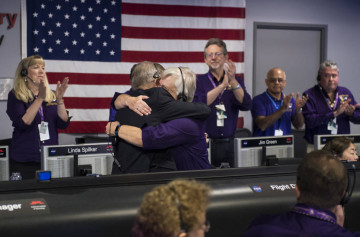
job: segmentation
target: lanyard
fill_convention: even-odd
[[[276,103],[274,99],[272,99],[274,98],[270,96],[267,91],[265,92],[268,98],[269,98],[277,112],[278,109],[279,111],[279,107]],[[281,117],[280,117],[277,124],[277,128],[280,129],[281,127]],[[280,106],[282,106],[283,102],[283,97],[281,93],[281,104]]]
[[[273,98],[273,97],[270,96],[266,90],[266,94],[272,103],[276,110],[279,110],[279,106],[278,106]],[[281,95],[281,105],[280,105],[281,107],[283,103],[283,99]]]
[[[44,115],[43,111],[43,107],[42,103],[40,109],[39,107],[39,112],[41,119],[41,121],[44,121]]]
[[[314,217],[314,218],[322,220],[335,224],[337,223],[335,218],[325,212],[321,211],[308,207],[303,207],[297,204],[297,206],[296,204],[292,210],[292,212],[293,212],[308,216]]]
[[[215,89],[217,87],[211,75],[210,70],[208,73],[208,78],[211,83]],[[223,91],[218,95],[219,103],[221,102],[221,99],[223,95],[224,91]]]
[[[331,103],[330,98],[326,98],[323,91],[322,87],[320,87],[321,91],[321,93],[323,97],[327,103],[328,107],[329,107],[330,111],[334,111],[336,108],[336,107],[338,100],[338,93],[337,91],[335,99],[333,103],[333,107],[331,107]]]

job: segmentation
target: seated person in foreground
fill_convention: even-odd
[[[346,161],[353,162],[357,161],[359,157],[358,157],[356,149],[352,141],[349,139],[343,136],[332,139],[331,141],[330,141],[326,143],[322,150],[326,150],[329,151],[334,154],[334,156],[343,161]]]
[[[283,214],[273,215],[264,215],[257,218],[253,221],[244,237],[261,236],[274,236],[278,237],[287,236],[300,236],[335,237],[360,236],[360,232],[355,235],[343,228],[344,220],[344,208],[339,204],[343,198],[347,187],[347,171],[342,163],[337,159],[328,151],[319,150],[306,154],[297,169],[297,180],[295,189],[298,202],[291,211]]]
[[[141,205],[138,211],[136,223],[132,229],[131,236],[136,237],[203,237],[205,233],[209,231],[210,226],[206,219],[206,212],[210,191],[209,187],[206,185],[193,180],[192,181],[184,180],[175,180],[166,185],[161,185],[155,188],[150,192],[144,195]]]

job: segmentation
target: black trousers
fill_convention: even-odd
[[[220,167],[222,162],[223,163],[227,163],[231,166],[229,167],[234,167],[234,138],[225,138],[221,139],[211,139],[211,164],[216,167]]]
[[[41,170],[41,163],[39,162],[29,162],[23,163],[17,162],[11,159],[10,160],[10,176],[12,172],[20,172],[22,176],[22,179],[35,179],[36,177],[36,170]]]

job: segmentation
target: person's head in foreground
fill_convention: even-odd
[[[325,150],[329,151],[334,154],[334,156],[341,160],[345,161],[349,161],[353,162],[358,160],[359,156],[358,158],[357,152],[355,146],[351,140],[343,136],[332,139],[331,141],[327,142],[323,148],[323,150]]]
[[[193,180],[175,180],[166,185],[161,185],[156,187],[150,192],[144,195],[141,205],[138,211],[137,220],[132,230],[132,237],[203,237],[210,227],[206,219],[206,210],[208,203],[210,188],[206,185]]]
[[[347,185],[347,170],[339,159],[336,159],[332,153],[324,150],[320,150],[307,153],[299,165],[297,171],[297,176],[296,189],[297,199],[299,203],[303,203],[312,206],[330,210],[334,209],[340,202],[344,195]]]

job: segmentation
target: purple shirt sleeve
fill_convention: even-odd
[[[263,131],[258,128],[255,120],[258,116],[268,116],[276,112],[277,110],[272,103],[268,97],[267,98],[266,92],[262,93],[263,94],[258,95],[253,98],[253,106],[251,110],[252,115],[253,119],[253,136],[274,136],[275,130],[280,128],[283,132],[284,135],[291,135],[291,123],[295,117],[295,105],[296,103],[294,98],[291,99],[292,107],[291,111],[288,111],[283,114],[280,119]],[[280,108],[281,102],[279,99],[276,103]]]
[[[303,113],[306,125],[305,130],[305,138],[309,143],[313,143],[313,139],[314,135],[325,134],[331,134],[331,132],[327,127],[330,120],[334,119],[334,115],[327,102],[325,96],[318,85],[317,85],[302,93],[308,95],[309,99],[303,108]],[[360,121],[360,112],[358,108],[351,117],[348,116],[344,113],[336,117],[336,122],[338,126],[337,134],[350,134],[350,121],[359,125]],[[356,102],[351,92],[347,88],[338,86],[337,90],[339,98],[335,109],[339,108],[340,105],[343,100],[351,99],[350,105],[351,104],[355,106]]]
[[[23,122],[22,118],[28,108],[30,107],[31,103],[25,103],[17,99],[13,91],[11,91],[8,96],[7,113],[11,121],[14,128],[10,150],[10,152],[12,159],[22,162],[40,162],[40,154],[39,147],[45,145],[58,145],[58,129],[63,129],[67,128],[70,122],[71,118],[69,117],[68,121],[63,121],[58,115],[56,102],[49,103],[45,102],[42,104],[44,116],[44,121],[48,122],[48,126],[50,139],[41,142],[40,140],[38,126],[41,122],[41,117],[39,113],[37,113],[32,123],[28,125]]]
[[[199,130],[195,123],[188,119],[176,119],[170,121],[166,123],[162,123],[154,127],[153,126],[149,126],[142,129],[142,133],[143,149],[163,149],[172,147],[180,145],[184,143],[190,143],[195,137],[199,135]]]
[[[240,103],[236,98],[232,90],[225,90],[223,94],[218,96],[213,103],[208,106],[211,108],[211,113],[209,117],[206,121],[206,131],[211,138],[223,138],[230,137],[234,136],[237,126],[237,122],[238,118],[239,110],[246,111],[251,109],[252,104],[252,100],[250,96],[247,92],[243,81],[240,77],[236,77],[236,79],[244,90],[244,96],[243,103]],[[200,75],[197,76],[197,86],[194,97],[194,101],[197,102],[207,103],[207,93],[213,89],[214,89],[214,85],[211,82],[208,76],[208,73]],[[220,103],[224,104],[226,110],[227,118],[224,122],[224,127],[217,127],[217,122],[216,110],[215,106]],[[218,82],[213,82],[218,85]]]

